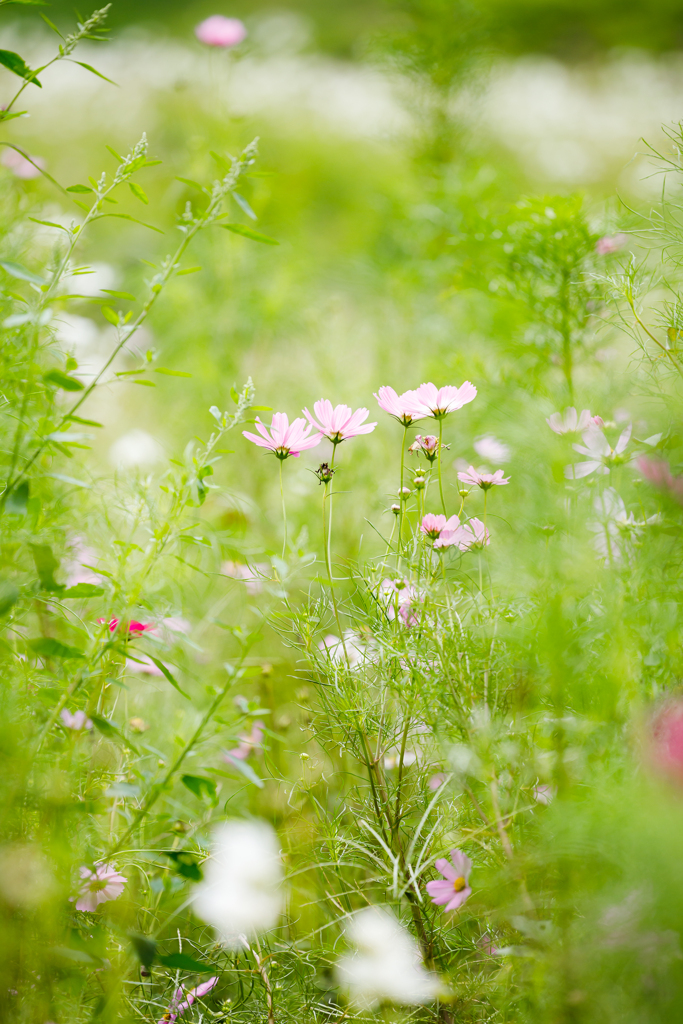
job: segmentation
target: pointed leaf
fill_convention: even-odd
[[[107,77],[98,71],[93,67],[91,65],[84,62],[72,60],[71,62],[77,64],[90,72],[111,84],[117,86],[117,83]]]
[[[128,183],[130,189],[135,196],[146,205],[148,205],[149,201],[147,196],[141,186],[136,183],[132,181]]]
[[[59,370],[54,369],[44,375],[45,382],[53,385],[64,390],[73,392],[83,390],[85,386],[82,382],[74,378]]]
[[[113,325],[117,328],[119,325],[119,316],[111,307],[107,306],[102,306],[101,311],[104,317]]]
[[[158,659],[151,655],[147,655],[150,659],[163,674],[165,677],[177,691],[187,699],[191,699],[181,688],[166,665]]]
[[[7,273],[16,278],[40,285],[46,284],[45,279],[38,275],[28,270],[21,265],[13,261],[0,260],[0,265]]]
[[[234,233],[241,235],[252,240],[271,245],[280,245],[278,241],[268,236],[240,224],[235,223],[219,224],[219,226]]]
[[[79,583],[65,590],[60,596],[61,600],[68,599],[79,599],[100,596],[105,593],[104,589],[94,584],[83,583]]]
[[[36,73],[31,70],[20,55],[12,51],[0,49],[0,65],[4,66],[18,76],[42,88],[41,84],[34,76]]]
[[[94,191],[91,187],[81,184],[75,184],[77,185],[70,186],[66,188],[66,191],[70,193],[91,193]]]
[[[258,219],[256,215],[247,200],[240,193],[232,191],[232,195],[234,199],[246,215],[251,219],[255,221]]]
[[[188,372],[172,370],[168,369],[164,367],[158,367],[154,369],[154,372],[164,375],[174,376],[179,377],[191,378],[192,374]]]
[[[226,761],[227,761],[250,781],[260,788],[264,788],[264,783],[245,760],[237,758],[233,758],[227,751],[224,755]]]
[[[159,957],[159,962],[170,969],[187,971],[194,973],[211,973],[215,970],[214,966],[194,959],[186,954],[180,953],[173,953],[168,955]]]

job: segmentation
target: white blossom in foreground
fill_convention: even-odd
[[[197,915],[216,929],[219,939],[226,947],[235,949],[243,946],[243,938],[249,939],[276,926],[282,910],[282,866],[278,840],[272,827],[264,822],[232,820],[219,826],[214,832],[212,857],[204,864],[204,880],[195,889],[194,908]]]
[[[429,1002],[435,998],[440,988],[439,979],[425,969],[418,947],[415,941],[390,910],[376,907],[370,907],[355,914],[346,927],[346,936],[349,942],[357,947],[357,952],[343,958],[337,964],[337,978],[341,987],[347,990],[352,1001],[359,1007],[370,1009],[385,1000],[405,1005],[415,1005]]]

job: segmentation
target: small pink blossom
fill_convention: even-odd
[[[433,545],[436,550],[444,549],[455,545],[463,552],[472,549],[487,547],[490,543],[490,533],[485,527],[483,522],[474,516],[463,524],[459,526],[454,530],[443,530]]]
[[[128,623],[128,634],[139,634],[145,632],[154,631],[155,627],[153,624],[147,624],[133,620]],[[112,633],[116,631],[119,625],[120,619],[114,618],[108,621],[103,618],[97,620],[99,625],[106,624]]]
[[[445,515],[431,513],[424,516],[420,525],[420,531],[433,540],[437,538],[445,530],[451,532],[456,530],[460,523],[458,515],[454,515],[447,519]]]
[[[637,466],[645,479],[654,486],[669,493],[678,501],[683,504],[683,477],[674,477],[671,472],[669,464],[666,460],[654,459],[647,456],[643,456],[637,460]]]
[[[45,167],[45,162],[43,158],[36,156],[32,156],[29,160],[22,154],[11,148],[5,148],[0,161],[3,165],[12,171],[16,177],[25,180],[30,180],[39,177],[41,172]]]
[[[220,48],[231,48],[241,43],[247,36],[247,29],[240,20],[219,15],[213,15],[199,23],[195,28],[195,35],[198,40],[208,46]]]
[[[242,760],[246,760],[252,752],[256,751],[262,747],[264,724],[262,721],[258,720],[253,722],[249,735],[239,735],[239,743],[238,747],[232,749],[223,755],[225,760],[230,760],[235,759]]]
[[[85,711],[79,709],[72,713],[65,708],[63,708],[60,714],[61,719],[65,727],[74,731],[89,730],[93,729],[93,723],[87,716]]]
[[[273,414],[270,430],[262,423],[259,417],[256,418],[256,428],[261,436],[245,431],[241,433],[254,443],[272,452],[282,461],[290,456],[298,457],[302,451],[313,448],[319,444],[322,438],[320,434],[316,433],[310,436],[313,429],[313,424],[307,424],[305,419],[297,418],[290,425],[287,414],[277,412]]]
[[[216,976],[211,978],[187,992],[182,986],[177,989],[169,1004],[168,1010],[157,1024],[174,1024],[177,1018],[185,1013],[186,1010],[190,1008],[196,999],[200,999],[214,988],[220,979]]]
[[[472,486],[478,485],[482,490],[487,490],[494,486],[503,485],[508,485],[510,478],[504,478],[504,470],[500,469],[496,470],[494,474],[478,472],[472,465],[467,471],[458,473],[458,479],[462,482]]]
[[[94,912],[99,904],[111,900],[117,899],[123,891],[127,878],[119,873],[113,864],[97,864],[94,871],[84,866],[80,867],[80,876],[83,881],[76,904],[76,909],[89,912]]]
[[[585,409],[578,413],[575,407],[569,407],[565,409],[564,414],[557,412],[552,413],[550,417],[546,419],[548,426],[556,433],[560,435],[570,433],[583,432],[592,424],[601,428],[604,424],[600,416],[592,416],[589,410]]]
[[[263,582],[270,581],[271,567],[268,563],[255,563],[251,566],[231,561],[224,561],[221,566],[221,572],[225,575],[244,582],[247,593],[252,594],[260,593],[263,589]]]
[[[488,932],[485,932],[477,942],[478,947],[489,956],[495,956],[499,954],[499,949],[494,944],[492,938]]]
[[[619,464],[627,460],[622,455],[627,446],[631,436],[632,427],[629,423],[622,432],[613,450],[603,432],[597,425],[591,424],[582,435],[583,445],[574,444],[572,448],[579,453],[589,456],[589,460],[565,467],[565,478],[570,479],[580,479],[593,473],[606,474],[610,471],[611,466]]]
[[[417,434],[414,441],[409,447],[409,451],[414,452],[421,452],[425,455],[429,462],[434,462],[438,455],[438,437],[435,435],[428,435],[424,436]],[[442,449],[448,449],[451,445],[442,444]]]
[[[367,654],[364,642],[357,632],[352,629],[346,629],[343,635],[343,641],[337,636],[333,634],[326,635],[317,645],[320,650],[327,653],[332,661],[343,664],[348,663],[349,668],[354,668],[366,659]]]
[[[610,255],[620,250],[625,245],[628,240],[628,236],[623,233],[618,233],[613,236],[604,236],[597,240],[595,248],[598,255]]]
[[[172,617],[166,617],[161,621],[164,628],[174,633],[178,633],[186,635],[190,633],[192,626],[189,620],[179,616],[174,616]]]
[[[459,388],[454,386],[445,386],[439,389],[432,383],[424,383],[412,392],[407,393],[411,396],[408,400],[420,416],[430,416],[436,418],[443,418],[451,412],[458,410],[475,398],[477,394],[477,388],[467,380]]]
[[[420,592],[407,580],[396,580],[384,579],[380,585],[380,596],[387,602],[387,615],[390,620],[395,619],[397,609],[399,618],[409,628],[419,622],[418,607],[422,599]]]
[[[408,391],[399,396],[394,389],[389,386],[381,386],[374,395],[381,409],[397,419],[402,425],[407,426],[419,419],[423,418],[426,413],[420,413],[415,409],[414,392]]]
[[[442,772],[435,774],[429,778],[427,785],[430,790],[435,791],[439,789],[445,782],[447,778],[446,774]]]
[[[496,464],[502,464],[508,460],[510,455],[510,450],[509,446],[505,444],[492,435],[485,435],[475,440],[473,446],[474,450],[481,458]]]
[[[554,798],[556,794],[556,789],[552,785],[546,784],[539,784],[534,787],[533,796],[535,801],[543,805],[548,805]]]
[[[302,411],[311,425],[336,445],[342,441],[363,434],[371,433],[376,428],[377,422],[363,425],[369,414],[369,410],[365,408],[359,408],[355,412],[349,407],[345,405],[338,405],[333,408],[329,400],[319,400],[314,405],[314,410],[317,420],[312,416],[307,408]]]
[[[444,858],[440,858],[435,861],[435,867],[444,876],[444,880],[428,881],[426,889],[434,904],[441,906],[445,905],[445,910],[450,911],[459,908],[467,899],[471,895],[472,891],[468,881],[472,866],[471,860],[461,851],[453,848],[450,853],[450,862]]]

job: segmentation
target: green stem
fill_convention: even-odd
[[[325,492],[323,498],[323,524],[326,564],[335,619],[338,629],[346,663],[350,667],[349,659],[342,628],[337,603],[334,582],[332,574],[331,549],[332,517],[332,495],[333,477],[325,486]],[[334,465],[337,445],[333,443],[333,449],[330,469],[334,471]],[[329,501],[328,513],[326,518],[325,511],[325,501]]]
[[[443,514],[446,515],[446,509],[442,483],[442,455],[441,451],[442,447],[442,437],[443,421],[442,417],[439,421],[438,459],[438,473],[439,489]]]
[[[287,526],[286,509],[283,486],[283,464],[284,460],[280,458],[279,463],[280,487],[283,521],[283,537],[282,560],[284,561],[286,557],[287,539]]]
[[[402,492],[404,479],[404,464],[405,442],[407,434],[407,425],[404,425],[401,447],[400,470],[400,479],[398,495],[398,499],[400,508],[399,515],[399,529],[397,550],[398,552],[398,558],[400,561],[402,546],[402,532],[404,505]]]

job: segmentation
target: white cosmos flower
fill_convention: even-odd
[[[370,907],[355,914],[346,927],[346,938],[357,947],[357,952],[343,958],[337,962],[337,975],[340,986],[347,990],[352,1001],[359,1007],[370,1009],[385,1000],[405,1005],[415,1005],[429,1002],[435,998],[440,988],[439,979],[425,969],[418,947],[415,941],[390,910],[377,907]]]
[[[196,915],[215,928],[224,946],[235,949],[243,946],[243,937],[249,939],[276,926],[282,910],[282,866],[279,843],[274,831],[268,823],[235,819],[220,825],[214,832],[212,857],[204,864],[204,880],[195,888],[194,907]]]
[[[633,512],[627,513],[625,505],[621,497],[614,488],[609,487],[594,500],[595,520],[587,523],[588,529],[595,533],[594,545],[599,555],[607,559],[617,560],[621,559],[624,542],[637,537],[645,527],[662,521],[658,513],[642,521],[636,520]]]
[[[583,445],[574,444],[573,448],[581,454],[588,456],[589,460],[565,467],[565,478],[570,479],[577,479],[585,477],[595,472],[602,474],[607,474],[612,466],[628,461],[628,457],[622,455],[631,437],[632,425],[628,424],[622,432],[613,450],[603,432],[597,425],[591,424],[582,435]]]

